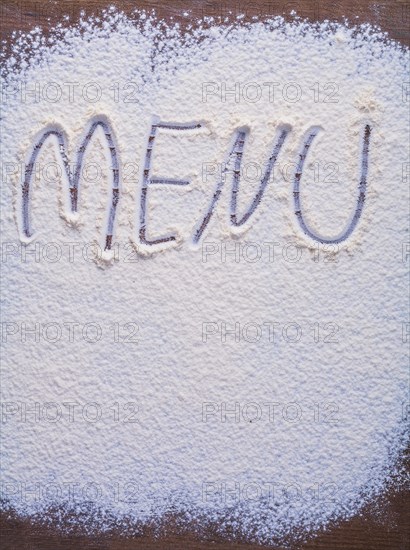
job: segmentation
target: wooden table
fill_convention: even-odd
[[[184,25],[188,18],[181,17],[181,12],[189,10],[193,17],[204,16],[227,16],[229,11],[234,15],[245,14],[247,20],[256,15],[279,15],[288,16],[293,9],[299,16],[308,18],[313,21],[326,19],[339,20],[345,17],[351,22],[360,24],[369,22],[378,25],[392,37],[406,45],[410,45],[410,0],[172,0],[162,2],[155,0],[0,0],[0,16],[3,39],[7,39],[14,29],[29,30],[37,24],[47,28],[60,21],[63,15],[69,15],[72,20],[76,20],[83,9],[87,14],[97,13],[109,5],[116,5],[126,13],[137,7],[148,9],[155,9],[159,16],[167,19],[173,17]]]
[[[341,20],[344,16],[352,23],[370,23],[378,25],[392,37],[405,45],[410,46],[410,0],[220,0],[171,0],[163,3],[156,0],[0,0],[1,38],[10,41],[13,30],[29,30],[38,24],[45,29],[50,28],[65,15],[69,15],[71,21],[75,21],[82,9],[88,14],[96,14],[109,5],[115,5],[127,13],[136,7],[155,10],[159,16],[168,19],[172,16],[184,26],[188,19],[180,16],[182,11],[189,10],[193,16],[227,16],[229,11],[234,15],[242,13],[249,19],[256,15],[282,15],[288,18],[291,11],[295,10],[297,14],[313,21],[326,19]],[[64,536],[54,530],[2,514],[0,518],[1,536],[1,547],[5,550],[131,550],[137,549],[180,550],[229,550],[256,550],[262,547],[243,542],[229,543],[210,533],[206,541],[200,541],[194,532],[179,533],[169,524],[168,533],[156,539],[149,530],[140,539],[128,539],[118,535],[86,537],[77,535]],[[410,550],[410,502],[409,493],[400,488],[393,488],[379,501],[372,504],[360,516],[348,521],[344,521],[299,547],[304,550]]]

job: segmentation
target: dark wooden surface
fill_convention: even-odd
[[[167,526],[168,533],[155,538],[148,530],[144,536],[137,538],[130,538],[120,535],[97,535],[92,537],[63,535],[54,529],[42,527],[26,521],[1,517],[0,522],[2,537],[1,549],[6,550],[207,550],[261,550],[261,546],[248,544],[244,541],[228,542],[209,533],[204,541],[193,532],[178,533],[172,526]],[[374,503],[360,515],[348,521],[342,522],[313,539],[299,545],[292,545],[292,550],[408,550],[410,546],[410,517],[409,494],[403,491],[395,493],[391,492],[386,497],[386,501]],[[276,550],[290,550],[277,546],[268,546]]]
[[[288,16],[293,9],[298,15],[314,21],[327,19],[340,21],[345,17],[351,22],[359,24],[370,22],[388,32],[390,37],[410,46],[410,0],[404,0],[167,0],[7,0],[0,0],[0,16],[3,40],[9,38],[14,29],[29,30],[37,24],[46,28],[60,21],[63,15],[69,15],[74,22],[82,9],[88,14],[96,14],[109,5],[116,5],[127,13],[138,7],[149,10],[154,9],[159,16],[167,19],[173,17],[184,25],[188,19],[180,16],[182,12],[188,10],[193,17],[204,16],[227,16],[231,11],[233,15],[244,14],[248,20],[254,16],[273,15],[281,15]]]
[[[190,10],[193,16],[227,16],[229,11],[234,15],[244,13],[247,19],[257,15],[283,15],[289,18],[290,11],[295,10],[297,14],[313,21],[327,19],[340,21],[344,17],[355,23],[370,23],[378,25],[392,37],[405,45],[410,46],[410,0],[256,0],[251,1],[239,0],[206,1],[202,0],[172,0],[161,2],[154,0],[131,1],[127,0],[0,0],[1,38],[10,42],[13,30],[29,30],[38,25],[46,29],[50,28],[65,15],[69,15],[71,21],[75,21],[82,9],[88,14],[96,14],[109,5],[115,5],[127,13],[136,7],[155,10],[159,16],[168,19],[172,17],[185,25],[187,19],[181,16],[181,11]],[[169,524],[167,532],[156,539],[149,531],[142,537],[134,539],[115,534],[90,537],[75,535],[63,535],[52,528],[48,528],[2,514],[0,518],[1,546],[4,550],[147,550],[209,550],[255,550],[262,547],[241,542],[231,543],[209,533],[206,540],[199,540],[193,530],[181,534]],[[324,533],[297,547],[305,550],[410,550],[410,504],[409,493],[403,490],[390,490],[381,501],[372,504],[359,516],[334,526]]]

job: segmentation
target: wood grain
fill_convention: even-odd
[[[233,16],[243,13],[248,20],[257,15],[282,15],[289,19],[291,10],[313,21],[328,19],[341,21],[344,16],[352,23],[370,23],[378,25],[391,37],[405,45],[410,46],[410,2],[406,0],[334,0],[256,0],[250,1],[236,0],[214,1],[193,0],[189,1],[175,0],[165,3],[155,0],[132,1],[68,0],[22,0],[18,1],[0,0],[1,39],[8,41],[7,48],[12,44],[12,32],[16,30],[28,31],[37,25],[42,26],[46,31],[68,14],[72,22],[77,20],[82,9],[89,15],[96,14],[109,5],[115,5],[128,13],[136,7],[155,10],[158,15],[168,20],[172,17],[183,25],[190,21],[190,17],[182,17],[182,12],[188,10],[192,18],[204,16],[225,17],[231,12]],[[0,517],[1,541],[3,550],[134,550],[138,549],[179,550],[256,550],[262,547],[239,541],[235,543],[227,542],[211,533],[207,534],[206,540],[200,540],[193,530],[180,533],[170,524],[165,532],[158,538],[148,531],[143,537],[132,539],[116,534],[94,536],[64,535],[51,528],[47,528],[3,513]],[[305,550],[410,550],[410,503],[409,492],[390,490],[382,502],[373,503],[359,516],[334,526],[324,533],[297,547]]]
[[[327,19],[341,21],[344,17],[354,24],[371,23],[379,26],[393,38],[406,45],[410,45],[410,0],[249,0],[173,0],[166,2],[154,0],[21,0],[1,0],[0,5],[0,15],[3,39],[9,39],[13,30],[19,29],[27,31],[38,25],[48,29],[68,14],[72,22],[76,20],[82,10],[89,15],[99,13],[109,5],[116,5],[128,14],[137,7],[155,11],[162,18],[168,19],[172,17],[184,26],[191,18],[205,16],[226,17],[231,12],[233,16],[243,14],[248,20],[255,16],[278,15],[289,17],[292,10],[296,11],[299,16],[315,21],[321,21]],[[191,17],[185,17],[181,14],[187,10]]]
[[[174,550],[261,550],[261,546],[248,544],[244,541],[231,543],[209,533],[201,541],[194,531],[181,533],[176,532],[171,524],[167,526],[168,533],[157,537],[149,532],[138,538],[128,538],[119,534],[102,535],[90,537],[61,534],[55,530],[47,528],[16,518],[7,518],[3,514],[0,518],[2,550]],[[410,546],[410,517],[409,492],[402,491],[395,493],[391,492],[383,502],[374,503],[352,520],[342,522],[314,539],[300,545],[292,545],[291,550],[408,550]],[[268,546],[275,550],[289,550],[290,547]]]

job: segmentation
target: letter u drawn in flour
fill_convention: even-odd
[[[294,185],[293,190],[295,214],[297,218],[299,225],[304,233],[315,241],[326,244],[339,244],[348,238],[353,232],[357,225],[362,213],[366,196],[368,168],[368,160],[371,131],[370,125],[366,125],[364,130],[361,163],[361,173],[359,181],[357,203],[355,211],[351,220],[347,227],[338,237],[332,238],[326,238],[322,237],[313,231],[307,224],[303,215],[300,197],[300,184],[303,172],[305,161],[311,146],[320,129],[316,127],[311,128],[306,137],[300,155],[294,179]]]

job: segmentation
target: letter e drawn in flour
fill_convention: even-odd
[[[176,240],[176,236],[172,235],[155,239],[147,239],[146,232],[146,210],[148,187],[153,184],[160,185],[172,185],[185,186],[191,183],[185,180],[164,179],[152,178],[150,176],[151,164],[155,140],[158,129],[163,129],[176,131],[189,130],[196,130],[202,127],[201,123],[182,124],[158,122],[152,124],[147,147],[144,166],[142,189],[141,190],[140,215],[140,224],[139,235],[141,243],[145,245],[153,245],[166,243]]]

